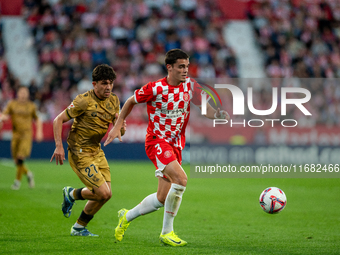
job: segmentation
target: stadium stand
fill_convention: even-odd
[[[339,118],[337,117],[339,113],[340,87],[331,79],[313,79],[307,80],[303,78],[338,78],[340,77],[340,56],[339,52],[340,32],[340,2],[332,0],[298,1],[286,1],[273,0],[255,1],[253,0],[248,2],[248,7],[247,11],[248,17],[252,22],[257,35],[257,40],[263,51],[267,76],[274,78],[302,78],[299,80],[291,80],[291,86],[307,88],[313,96],[313,100],[309,103],[308,107],[313,115],[312,123],[304,123],[308,126],[316,124],[339,125]],[[268,94],[264,89],[261,93],[261,98],[267,98]],[[288,115],[295,116],[299,115],[299,110],[295,110]],[[303,126],[303,119],[301,123]]]
[[[171,48],[179,47],[191,54],[190,76],[205,79],[238,78],[240,70],[233,48],[227,45],[222,32],[228,24],[228,15],[222,11],[217,1],[199,0],[162,1],[142,0],[124,1],[120,0],[110,1],[42,1],[25,0],[22,14],[30,27],[39,60],[39,77],[30,84],[31,97],[39,106],[42,118],[47,123],[51,123],[58,112],[65,108],[76,95],[91,88],[91,70],[97,63],[107,63],[113,66],[118,74],[114,90],[123,103],[136,89],[148,82],[164,76],[165,72],[163,63],[164,53]],[[288,109],[287,118],[299,119],[299,126],[312,127],[319,124],[330,126],[339,126],[340,87],[329,79],[298,80],[294,78],[340,78],[340,51],[339,47],[340,29],[340,4],[335,0],[306,1],[250,0],[247,4],[247,18],[252,23],[256,36],[256,42],[262,50],[265,65],[264,70],[268,78],[292,78],[283,84],[273,81],[256,87],[253,95],[256,109],[269,109],[271,105],[272,87],[290,86],[307,88],[313,96],[313,100],[306,104],[307,109],[313,114],[313,118],[305,118],[298,109]],[[0,108],[10,99],[14,97],[15,88],[20,85],[18,79],[8,72],[3,53],[3,44],[0,42],[1,88],[1,99]],[[143,106],[135,109],[131,116],[134,121],[145,124],[146,112]],[[247,112],[245,118],[250,119],[256,117]],[[274,113],[270,118],[278,118]]]
[[[238,77],[236,61],[233,51],[226,45],[221,31],[226,21],[216,2],[203,0],[195,1],[190,0],[174,1],[87,1],[83,2],[75,1],[60,1],[54,4],[50,4],[46,1],[39,1],[25,0],[23,13],[31,29],[39,58],[41,82],[33,81],[29,88],[33,96],[40,105],[40,109],[46,122],[52,120],[61,109],[66,107],[77,94],[92,88],[91,79],[91,72],[94,66],[100,63],[106,63],[112,66],[118,74],[115,84],[115,92],[123,102],[138,88],[150,81],[161,77],[166,74],[163,63],[164,53],[173,48],[181,48],[191,55],[190,75],[199,78]],[[134,111],[134,120],[145,120],[145,110],[141,106],[139,111]]]
[[[252,21],[258,37],[258,41],[264,53],[266,61],[266,69],[268,77],[292,77],[307,78],[309,77],[326,78],[340,77],[340,57],[339,53],[340,23],[340,2],[331,0],[315,1],[301,1],[294,5],[289,1],[280,1],[276,0],[272,1],[264,0],[266,1],[252,1],[248,10],[248,16]]]

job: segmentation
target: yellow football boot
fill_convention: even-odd
[[[175,246],[183,246],[187,244],[187,242],[179,238],[174,232],[175,231],[171,231],[170,233],[162,235],[161,233],[160,238],[160,242],[161,242],[168,245]]]
[[[124,235],[125,232],[130,223],[130,222],[127,221],[126,216],[126,215],[129,210],[125,209],[122,209],[118,211],[118,215],[119,219],[118,225],[115,229],[115,237],[117,241],[121,241],[123,239]]]

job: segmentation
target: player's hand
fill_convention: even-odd
[[[218,108],[215,114],[215,117],[218,119],[225,119],[229,121],[230,120],[230,116],[229,115],[226,111],[222,110],[219,109],[221,108]]]
[[[52,162],[55,157],[56,161],[56,165],[58,165],[58,163],[61,165],[63,165],[63,161],[67,159],[65,159],[65,155],[64,148],[61,146],[58,147],[57,146],[51,158],[50,162]]]
[[[104,146],[108,145],[110,143],[116,138],[118,138],[121,143],[122,141],[121,136],[121,132],[120,127],[118,127],[115,125],[110,131],[107,138],[104,143]]]

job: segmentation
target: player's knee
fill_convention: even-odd
[[[109,200],[112,196],[112,193],[108,191],[101,193],[100,196],[100,200],[104,201],[105,202]]]
[[[16,162],[18,166],[22,166],[24,162],[24,160],[22,159],[17,159]]]
[[[112,196],[112,194],[113,193],[109,192],[106,197],[106,201],[110,200]]]
[[[173,179],[173,183],[179,184],[180,185],[186,187],[187,183],[187,177],[185,173],[184,175],[178,176],[178,177]]]
[[[180,182],[182,183],[178,183],[181,185],[185,187],[186,187],[187,183],[187,176],[185,175],[186,176],[182,177]]]

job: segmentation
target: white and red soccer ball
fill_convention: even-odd
[[[269,187],[262,192],[259,199],[260,205],[264,211],[270,214],[272,214],[277,213],[281,211],[285,208],[287,201],[285,193],[280,189],[276,187]]]

